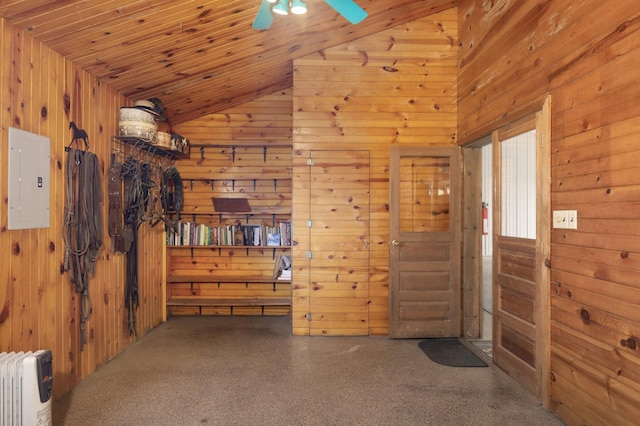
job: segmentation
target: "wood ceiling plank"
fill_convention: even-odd
[[[216,21],[209,31],[200,31],[186,41],[179,41],[187,47],[191,47],[191,44],[202,49],[202,39],[207,41],[214,40],[223,45],[225,49],[230,49],[225,46],[225,41],[229,44],[234,44],[245,40],[249,40],[256,45],[260,45],[267,49],[286,46],[287,48],[291,47],[290,39],[286,37],[276,36],[272,36],[273,32],[261,31],[254,31],[248,24],[246,30],[239,33],[229,31],[229,27],[234,26],[237,20],[237,16],[232,16],[225,19]],[[144,31],[141,27],[137,33],[136,40],[131,40],[129,35],[124,39],[128,41],[126,46],[141,48],[148,46],[142,43],[151,36],[155,37],[149,45],[158,48],[165,43],[158,43],[157,36],[158,31],[166,33],[172,30],[165,25],[151,28]],[[123,45],[122,38],[107,37],[109,38],[101,41],[100,45],[101,57],[108,57],[109,49],[113,49],[110,53],[114,58],[121,57]],[[121,34],[130,34],[132,28],[126,28],[125,31],[118,31],[112,27],[111,29],[112,35],[117,33]],[[71,56],[69,58],[80,63],[81,57]],[[243,50],[239,48],[235,50]]]
[[[65,0],[17,0],[13,1],[7,0],[0,3],[0,17],[9,17],[14,18],[24,13],[32,14],[34,10],[49,10],[52,8],[59,7]]]
[[[245,16],[250,25],[258,8],[255,1],[233,0],[222,1],[218,0],[183,1],[177,2],[170,0],[165,0],[166,5],[162,8],[154,7],[158,5],[156,1],[145,0],[143,3],[146,8],[127,11],[128,7],[119,9],[117,18],[105,21],[94,17],[91,25],[83,25],[84,30],[77,35],[81,36],[79,41],[91,41],[92,33],[102,34],[107,30],[114,34],[120,33],[124,39],[129,41],[134,38],[144,38],[142,31],[157,35],[164,29],[157,26],[162,25],[168,25],[172,28],[179,28],[181,22],[186,31],[193,29],[193,26],[211,24],[214,28],[218,28],[222,31],[228,31],[227,22],[231,27],[238,16]],[[135,35],[131,33],[132,28],[127,26],[133,21],[145,24],[142,28],[136,27]],[[222,21],[223,18],[229,18],[229,22]],[[62,31],[56,31],[59,35]],[[69,38],[63,36],[62,39]]]
[[[210,11],[202,7],[201,3],[183,2],[174,3],[162,10],[135,17],[130,16],[104,21],[96,25],[92,25],[74,34],[73,38],[64,35],[54,38],[48,39],[47,44],[63,53],[66,49],[65,56],[81,64],[83,57],[90,57],[99,51],[105,57],[110,49],[120,49],[150,40],[160,50],[167,42],[174,44],[174,40],[191,35],[191,39],[205,39],[211,35],[207,33],[202,37],[198,37],[202,32],[200,27],[226,35],[230,34],[228,28],[234,26],[234,22],[245,18],[250,25],[251,9],[244,11],[239,7],[243,5],[240,0],[228,4],[227,8],[216,11]],[[238,7],[233,6],[237,3]]]
[[[169,43],[162,43],[163,48],[158,46],[154,40],[150,40],[145,43],[138,42],[134,46],[118,47],[109,51],[101,52],[100,62],[91,61],[85,65],[90,72],[101,75],[100,70],[117,70],[136,60],[136,69],[143,69],[149,67],[159,69],[166,68],[169,63],[173,69],[189,69],[191,63],[195,63],[203,70],[219,67],[225,65],[232,64],[237,56],[243,57],[252,56],[259,58],[262,51],[259,39],[249,39],[245,41],[239,40],[227,43],[206,43],[196,40],[187,44],[178,45]],[[216,36],[207,36],[204,38],[214,40]]]
[[[174,3],[170,0],[140,0],[132,2],[125,0],[106,0],[89,2],[81,0],[74,2],[67,2],[51,11],[44,10],[33,13],[23,18],[19,17],[12,19],[13,24],[22,28],[28,28],[35,37],[47,44],[50,40],[60,36],[68,40],[77,40],[76,33],[83,29],[91,27],[101,23],[105,23],[138,19],[152,11],[160,11],[164,5]]]
[[[267,57],[277,57],[279,62],[283,62],[304,54],[311,53],[319,48],[323,48],[328,46],[315,44],[308,48],[303,47],[298,50],[283,57],[281,51],[289,46],[285,43],[278,46],[254,45],[252,40],[246,44],[251,47],[244,48],[239,43],[237,50],[241,56],[260,58],[260,61],[251,63],[252,67],[246,69],[253,69],[253,66],[265,67],[267,62]],[[179,63],[178,67],[185,69],[188,68],[189,72],[182,72],[178,75],[180,80],[187,76],[204,77],[203,73],[207,73],[209,68],[221,68],[223,64],[215,59],[212,63],[202,59],[190,54]],[[223,49],[227,46],[222,46],[220,50],[215,50],[212,52],[206,52],[209,54],[218,52],[226,59],[230,56],[234,56],[229,52]],[[343,40],[337,34],[332,41],[334,43],[339,43]],[[229,62],[236,69],[240,69],[237,62]],[[120,74],[118,78],[125,79],[124,75]],[[278,40],[287,40],[287,38],[278,38]],[[194,68],[190,66],[190,62],[194,64]],[[144,63],[139,66],[144,69]],[[174,65],[172,71],[176,69]],[[179,72],[173,71],[177,74]],[[186,58],[191,57],[191,59]]]
[[[241,103],[291,87],[293,78],[291,60],[319,51],[341,72],[350,73],[357,71],[349,67],[353,50],[363,51],[363,58],[377,70],[363,71],[363,79],[386,65],[383,59],[366,53],[379,49],[381,45],[394,49],[399,63],[424,67],[429,73],[429,80],[437,81],[438,70],[431,67],[435,61],[449,67],[447,50],[458,42],[437,37],[446,27],[457,23],[444,20],[425,21],[407,31],[405,23],[455,6],[456,0],[356,0],[370,15],[361,23],[353,26],[322,0],[307,0],[309,12],[303,16],[276,16],[270,29],[258,31],[250,26],[260,5],[260,0],[187,0],[179,2],[168,0],[109,0],[97,1],[75,0],[6,0],[0,7],[0,16],[5,16],[14,25],[24,30],[96,77],[104,80],[113,88],[134,99],[160,97],[175,123],[232,107]],[[433,46],[441,44],[442,50],[427,53],[420,50],[417,39],[423,40],[433,34]],[[357,39],[391,29],[384,37],[373,36],[364,42]],[[327,50],[344,43],[339,52]],[[419,71],[414,71],[415,78],[421,77]]]
[[[114,52],[115,57],[122,57],[122,46],[118,45],[116,49],[116,52]],[[102,55],[104,58],[104,50],[105,42],[101,42],[100,45],[103,52]],[[77,58],[73,56],[70,56],[70,59],[75,60],[77,60]],[[159,43],[155,42],[152,44],[157,47]],[[161,29],[156,28],[156,31],[161,30],[165,29],[163,28],[159,28]],[[235,40],[231,41],[237,42],[238,40],[234,37]],[[114,66],[114,68],[118,68],[120,67]],[[82,65],[80,62],[78,64]],[[282,38],[277,38],[280,39],[284,39]],[[140,38],[143,36],[139,37]]]
[[[155,91],[162,90],[163,93],[169,94],[179,90],[183,90],[187,88],[193,88],[197,91],[204,85],[210,85],[215,84],[220,88],[227,88],[231,89],[235,86],[240,86],[244,85],[248,87],[253,86],[255,81],[291,80],[293,73],[292,67],[290,61],[284,61],[276,55],[257,62],[253,57],[247,57],[235,62],[233,67],[228,67],[222,68],[213,75],[201,73],[192,75],[190,78],[178,78],[165,84],[161,87],[153,87],[148,89]],[[243,74],[251,77],[244,79],[239,76]],[[260,72],[266,70],[276,70],[271,72],[262,72]]]

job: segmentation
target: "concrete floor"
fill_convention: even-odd
[[[289,317],[177,317],[161,325],[81,383],[73,391],[53,404],[53,425],[444,425],[562,425],[561,421],[538,403],[536,399],[496,368],[454,368],[433,363],[418,347],[419,340],[393,340],[383,337],[292,337]]]

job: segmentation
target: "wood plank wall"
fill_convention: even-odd
[[[316,292],[333,291],[310,283],[309,264],[305,253],[310,250],[309,233],[306,222],[310,218],[311,174],[307,159],[317,150],[346,151],[367,149],[370,153],[370,277],[367,334],[388,335],[389,275],[388,231],[389,175],[389,146],[393,144],[420,145],[451,145],[457,142],[456,72],[458,43],[457,38],[457,10],[451,9],[374,35],[294,60],[293,115],[294,178],[293,187],[293,235],[299,244],[293,250],[294,275],[292,320],[294,335],[309,335],[310,326],[305,316],[310,310],[310,300]],[[326,329],[322,334],[328,335],[344,333],[349,331]],[[354,313],[359,311],[357,291],[354,287]],[[336,297],[345,297],[344,289],[336,289]],[[352,219],[350,215],[344,222],[346,229]]]
[[[64,210],[64,148],[70,141],[69,121],[74,121],[88,132],[92,151],[98,156],[102,173],[104,226],[103,235],[107,236],[106,181],[104,173],[109,163],[110,137],[117,129],[118,108],[127,101],[106,84],[91,77],[59,55],[1,19],[0,26],[0,189],[0,280],[0,352],[47,348],[53,351],[54,373],[54,398],[63,395],[81,380],[124,349],[135,340],[128,332],[124,304],[124,257],[110,252],[107,238],[97,261],[95,278],[90,281],[93,310],[87,329],[88,344],[80,352],[79,329],[79,299],[74,292],[67,273],[62,272],[64,253],[62,230]],[[7,207],[8,132],[9,126],[49,137],[51,141],[50,182],[50,228],[8,231]],[[140,276],[140,307],[138,311],[138,333],[142,335],[161,321],[163,310],[162,297],[162,234],[142,226],[140,248],[145,260]]]
[[[281,145],[292,144],[292,89],[286,90],[277,92],[226,110],[219,113],[209,115],[173,126],[175,132],[187,136],[192,144],[228,145],[232,144]],[[197,166],[199,159],[199,152],[192,152],[189,160],[182,160],[178,165],[178,169],[186,170],[190,167]]]
[[[492,2],[481,0],[460,0],[459,5],[460,43],[459,106],[460,144],[469,142],[539,107],[543,98],[551,94],[552,173],[551,210],[578,210],[578,230],[551,230],[551,342],[550,407],[569,424],[637,424],[640,414],[640,320],[638,305],[640,301],[640,238],[640,225],[637,206],[640,201],[640,146],[637,142],[640,119],[640,86],[636,72],[640,64],[640,4],[635,0],[623,0],[618,2],[558,0],[507,0]]]
[[[173,126],[174,131],[187,136],[193,145],[207,145],[203,155],[197,147],[191,150],[190,158],[182,160],[177,165],[183,180],[184,194],[184,220],[213,225],[238,223],[238,217],[212,215],[208,218],[206,214],[213,212],[212,197],[229,198],[247,198],[252,209],[283,212],[272,218],[277,222],[291,220],[291,189],[292,91],[288,89],[274,93],[218,113]],[[209,306],[170,307],[170,315],[289,315],[291,306],[215,306],[214,299],[291,298],[291,285],[287,282],[276,283],[275,290],[272,283],[223,283],[218,285],[211,283],[169,283],[168,296],[180,298],[189,297],[192,303],[197,303],[197,299],[208,300]],[[263,277],[272,275],[275,254],[290,254],[288,249],[232,249],[197,249],[192,255],[187,248],[168,248],[167,253],[167,275],[229,276],[234,275]],[[251,217],[247,223],[271,225],[273,219],[267,215]],[[262,148],[267,147],[266,158]],[[231,145],[236,147],[233,155]],[[255,186],[251,179],[257,179]]]

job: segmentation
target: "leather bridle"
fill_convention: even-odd
[[[95,265],[102,242],[102,190],[99,164],[96,155],[89,152],[67,147],[66,171],[65,206],[63,230],[63,239],[65,243],[65,249],[64,270],[69,272],[71,281],[75,286],[75,292],[81,294],[81,349],[86,342],[86,324],[92,312],[92,306],[89,288],[89,280],[95,276]]]

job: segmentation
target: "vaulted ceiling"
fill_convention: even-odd
[[[322,0],[306,0],[308,13],[304,15],[275,16],[271,27],[266,30],[252,29],[252,22],[263,0],[3,0],[0,4],[0,16],[132,99],[160,98],[172,123],[176,124],[227,108],[292,86],[292,59],[393,27],[455,6],[456,0],[355,0],[369,15],[360,24],[352,25]]]

